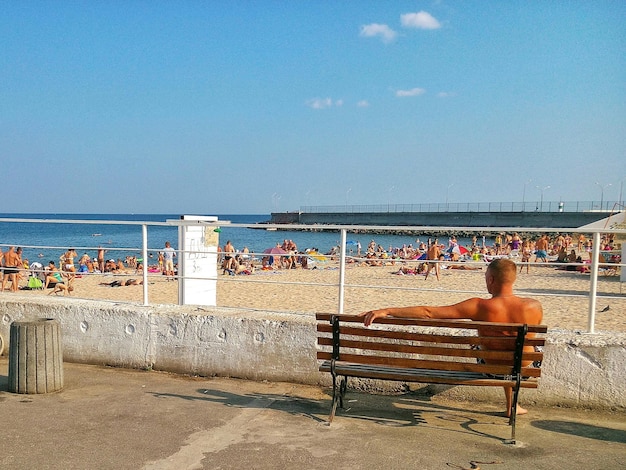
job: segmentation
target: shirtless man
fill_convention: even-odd
[[[547,262],[547,258],[548,254],[547,252],[549,244],[548,237],[544,234],[537,240],[536,245],[536,257],[535,262],[537,262],[541,259],[545,263]]]
[[[14,292],[18,292],[19,276],[19,271],[23,266],[20,254],[15,251],[15,247],[9,246],[8,251],[4,253],[4,276],[2,280],[2,285],[1,290],[4,291],[6,287],[7,281],[11,281],[10,291]]]
[[[234,260],[234,255],[236,251],[230,240],[229,239],[223,249],[224,253],[224,263],[223,267],[224,273],[229,270],[233,270]]]
[[[440,280],[440,267],[438,261],[441,251],[437,240],[435,240],[435,243],[431,245],[428,249],[427,254],[427,259],[433,261],[429,261],[428,266],[425,277],[425,281],[427,279],[429,274],[433,267],[434,267],[437,280]]]
[[[106,250],[101,247],[98,247],[97,256],[97,260],[98,268],[101,273],[104,273],[105,263],[105,254]]]
[[[467,319],[477,321],[510,323],[541,324],[543,313],[541,304],[534,299],[517,297],[513,292],[513,284],[515,280],[517,271],[515,263],[507,259],[496,259],[489,264],[485,275],[486,287],[492,297],[488,299],[476,298],[471,298],[453,305],[436,307],[426,306],[417,306],[381,309],[360,313],[364,318],[364,325],[369,326],[375,319],[388,316],[410,318]],[[506,407],[508,417],[512,406],[512,387],[505,387]],[[518,405],[516,412],[519,416],[528,412]],[[532,352],[533,346],[524,348]]]

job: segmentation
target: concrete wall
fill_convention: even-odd
[[[282,381],[328,385],[330,377],[317,371],[315,319],[311,315],[191,306],[144,306],[87,300],[56,298],[39,299],[13,294],[0,298],[0,334],[8,342],[10,322],[48,318],[59,319],[62,330],[65,361],[116,366],[130,368],[148,368],[186,374],[227,376],[255,380]],[[522,390],[521,399],[524,403],[534,402],[543,405],[559,405],[626,409],[626,334],[603,334],[587,335],[562,331],[549,333],[539,390]],[[502,391],[485,387],[442,387],[448,395],[474,399],[501,400]]]

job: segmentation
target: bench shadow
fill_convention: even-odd
[[[303,416],[318,422],[324,422],[325,420],[316,415],[323,414],[327,408],[327,400],[318,400],[295,396],[264,393],[237,394],[215,389],[201,388],[196,391],[198,395],[186,395],[170,393],[150,392],[155,398],[176,398],[184,400],[199,401],[220,404],[231,407],[244,408],[272,409],[288,413],[297,416]]]
[[[502,434],[508,434],[510,430],[507,419],[500,413],[473,411],[469,414],[467,409],[432,403],[428,397],[420,397],[413,393],[398,395],[376,395],[349,390],[344,400],[344,409],[337,409],[336,417],[362,420],[388,427],[409,427],[418,426],[426,428],[445,428],[452,432],[473,434],[501,442],[508,438],[475,429],[478,425],[498,425],[507,430]],[[155,398],[174,398],[183,400],[202,401],[233,407],[249,409],[251,408],[270,409],[310,419],[318,423],[327,423],[332,401],[332,391],[327,390],[328,398],[314,399],[297,396],[262,393],[250,393],[238,394],[210,388],[201,388],[193,395],[187,395],[171,393],[150,392]],[[480,418],[481,415],[490,418],[497,416],[501,421]]]
[[[583,423],[570,421],[556,420],[536,420],[531,423],[532,426],[543,430],[598,440],[603,441],[621,443],[626,443],[626,431]]]

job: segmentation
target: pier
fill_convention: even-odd
[[[275,224],[318,224],[322,225],[345,224],[352,225],[458,227],[515,227],[576,228],[601,220],[624,210],[624,205],[618,202],[606,201],[602,203],[586,202],[497,203],[445,203],[423,204],[321,206],[306,206],[297,211],[272,213],[270,223]]]

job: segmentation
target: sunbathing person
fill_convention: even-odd
[[[136,279],[129,279],[125,281],[123,281],[117,280],[109,282],[102,282],[98,284],[100,285],[112,287],[128,286],[135,285],[143,285],[143,280],[139,281]]]
[[[49,287],[54,287],[58,283],[64,283],[62,276],[58,269],[55,265],[54,261],[50,261],[46,271],[45,286],[46,290]]]
[[[74,289],[73,287],[64,283],[55,283],[52,291],[48,293],[48,295],[57,294],[61,292],[65,295],[71,295],[71,293]]]
[[[488,322],[521,323],[536,325],[541,323],[543,315],[542,305],[536,300],[518,297],[513,292],[513,284],[516,277],[517,267],[513,261],[506,259],[496,259],[489,264],[485,276],[486,287],[492,297],[488,299],[478,298],[471,298],[456,304],[447,306],[414,306],[374,310],[361,313],[366,326],[370,325],[375,319],[389,316],[407,318],[464,319]],[[512,387],[504,387],[506,402],[508,416],[512,406]],[[528,411],[518,406],[516,414],[524,414]],[[523,349],[533,352],[533,346],[528,346]],[[525,362],[524,367],[531,365]]]
[[[482,270],[481,266],[474,266],[466,264],[441,264],[441,269],[456,270]],[[438,260],[443,263],[445,259],[445,254],[440,254]],[[454,263],[458,263],[458,256],[454,257],[450,261]]]

